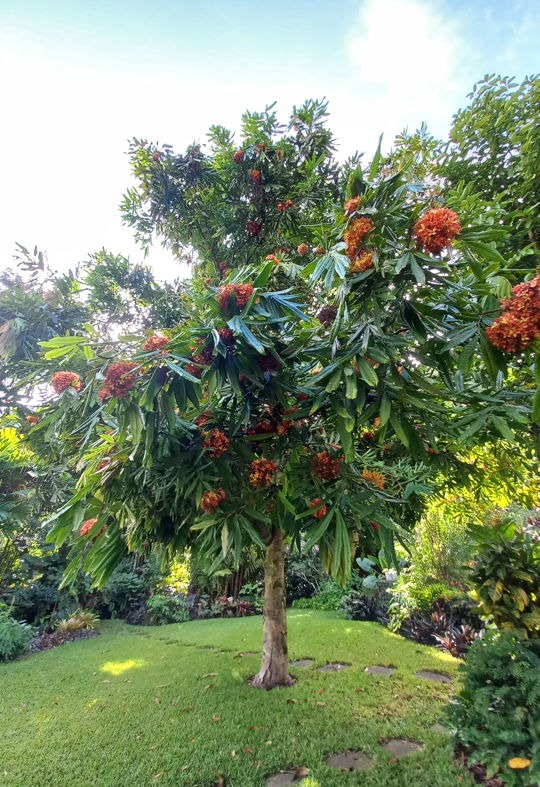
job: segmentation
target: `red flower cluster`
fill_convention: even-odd
[[[313,460],[311,467],[313,473],[323,480],[332,481],[336,480],[340,474],[341,464],[339,459],[331,457],[327,451],[323,451],[316,456]]]
[[[301,391],[298,395],[298,399],[302,401],[306,401],[310,399],[310,398],[309,394],[302,392]]]
[[[243,308],[247,304],[254,290],[253,284],[230,284],[221,288],[218,299],[219,307],[228,312],[230,305],[230,295],[234,292],[237,304],[239,308]]]
[[[252,486],[257,487],[266,487],[270,485],[271,478],[278,466],[275,462],[265,459],[252,460],[250,471],[249,480]]]
[[[358,273],[367,270],[373,266],[373,256],[371,253],[365,252],[352,262],[349,268],[349,272]]]
[[[294,208],[295,206],[292,200],[288,199],[286,201],[282,203],[278,203],[277,208],[278,212],[282,212],[289,208]]]
[[[39,422],[39,417],[34,415],[28,415],[24,420],[32,426],[33,426]]]
[[[82,536],[86,536],[90,530],[94,527],[98,520],[98,517],[94,517],[89,519],[85,521],[80,529],[79,534]]]
[[[486,331],[487,336],[495,346],[508,353],[518,353],[523,351],[535,341],[540,334],[540,273],[535,278],[514,287],[511,298],[502,301],[503,312]]]
[[[226,346],[230,348],[234,348],[235,344],[235,337],[234,333],[231,329],[224,327],[218,329],[218,333],[222,341]]]
[[[212,423],[213,419],[212,410],[205,410],[205,412],[196,418],[195,422],[201,429],[208,425],[208,424]]]
[[[361,201],[361,196],[356,196],[358,197],[353,198],[345,203],[344,208],[345,214],[349,216],[357,210]]]
[[[366,469],[362,472],[362,478],[370,483],[374,484],[377,488],[381,489],[381,490],[385,488],[385,478],[380,472],[376,471],[370,471]]]
[[[320,505],[320,508],[311,515],[313,518],[320,519],[324,518],[328,512],[328,505]],[[310,502],[309,507],[310,509],[318,506],[324,501],[320,498],[315,498]]]
[[[251,173],[251,177],[254,184],[260,184],[261,180],[261,172],[257,170],[253,170]]]
[[[309,252],[309,248],[307,244],[303,243],[302,243],[298,245],[297,250],[298,255],[302,256],[306,256]]]
[[[461,232],[461,225],[459,219],[458,214],[447,208],[436,208],[428,211],[417,221],[414,227],[414,235],[418,242],[423,246],[425,251],[436,254],[448,246],[453,238]]]
[[[276,430],[276,424],[269,421],[261,421],[253,427],[247,430],[247,434],[251,436],[256,435],[260,435],[274,433]]]
[[[60,394],[68,388],[73,387],[75,390],[80,391],[82,387],[79,375],[73,372],[62,371],[54,373],[51,384],[56,394]]]
[[[194,363],[186,363],[185,369],[189,374],[196,378],[200,379],[202,375],[202,369]]]
[[[374,440],[375,436],[373,432],[369,431],[365,431],[362,435],[362,439],[369,441]]]
[[[233,162],[236,164],[240,164],[243,162],[244,158],[244,152],[240,150],[237,150],[233,155]]]
[[[264,356],[258,354],[257,359],[261,368],[265,372],[276,372],[281,364],[271,353],[267,351]]]
[[[344,234],[344,240],[347,246],[346,253],[352,261],[357,255],[360,243],[364,237],[373,227],[373,223],[371,219],[367,217],[361,217],[355,220],[354,220],[350,227]]]
[[[125,398],[130,390],[134,389],[135,383],[135,378],[129,373],[139,365],[136,362],[118,362],[109,367],[104,384],[98,396],[102,401],[112,397]]]
[[[320,246],[315,249],[315,254],[319,256],[324,254],[325,252],[325,248]]]
[[[207,514],[214,514],[221,503],[226,498],[226,494],[222,488],[217,488],[214,492],[210,491],[206,491],[203,495],[200,506]]]
[[[248,220],[246,224],[246,229],[248,230],[249,234],[253,236],[257,236],[261,234],[262,226],[257,222],[252,220]]]
[[[159,152],[155,151],[152,155],[153,160],[157,162],[158,162],[161,160],[161,156]]]
[[[218,429],[215,429],[207,439],[203,441],[203,447],[210,449],[207,454],[212,458],[217,458],[227,450],[230,442],[226,435]]]
[[[317,317],[322,324],[327,328],[332,325],[336,317],[338,310],[337,306],[331,305],[322,308],[317,315]]]
[[[161,350],[171,341],[167,337],[163,336],[154,335],[149,337],[144,344],[144,351],[151,352]]]
[[[369,523],[373,528],[375,531],[379,531],[380,529],[380,524],[377,522],[373,520],[374,521],[370,521]]]

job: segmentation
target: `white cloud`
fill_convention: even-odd
[[[461,66],[466,55],[464,44],[454,24],[441,16],[433,4],[415,0],[367,0],[362,4],[356,23],[349,36],[347,50],[350,62],[349,77],[342,89],[342,99],[339,103],[343,105],[347,95],[348,126],[341,115],[344,107],[339,105],[337,112],[344,148],[359,146],[369,154],[373,152],[379,134],[385,132],[386,148],[390,145],[394,135],[407,126],[413,130],[425,119],[434,133],[443,134],[447,131],[451,117],[468,86],[468,79]]]

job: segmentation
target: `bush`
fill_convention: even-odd
[[[287,590],[287,597],[289,602],[302,598],[310,598],[317,594],[329,579],[321,560],[317,549],[313,549],[308,552],[295,552],[288,550],[285,563]]]
[[[472,752],[468,759],[487,765],[488,777],[499,771],[506,785],[519,787],[540,782],[540,747],[538,743],[538,731],[540,727],[540,641],[526,639],[521,632],[514,631],[501,633],[490,631],[484,640],[477,640],[468,652],[466,663],[461,669],[464,679],[464,686],[454,702],[445,711],[460,743]]]
[[[319,593],[309,598],[299,598],[293,601],[293,607],[296,609],[307,609],[331,611],[336,611],[341,609],[342,601],[350,591],[335,582],[334,580],[327,578],[326,582],[321,589]]]
[[[190,619],[189,613],[185,599],[182,596],[157,594],[149,598],[146,605],[150,620],[154,625],[161,625],[186,622]]]
[[[540,638],[540,531],[530,523],[519,523],[510,515],[504,512],[493,517],[490,526],[471,526],[471,533],[478,547],[469,577],[474,585],[473,593],[482,614],[492,618],[497,628],[504,629],[508,628],[521,630],[526,637]]]
[[[0,660],[7,660],[12,659],[29,651],[33,633],[33,629],[23,621],[17,621],[12,617],[9,609],[4,605],[0,605]]]
[[[412,566],[413,574],[420,582],[424,581],[441,582],[450,587],[460,586],[463,588],[467,580],[466,566],[471,555],[472,545],[470,533],[464,525],[454,519],[447,518],[434,508],[419,523],[415,529],[409,560]]]
[[[404,621],[416,613],[429,611],[438,600],[444,600],[458,603],[467,599],[466,595],[459,589],[451,587],[443,582],[424,578],[414,573],[414,568],[408,568],[403,570],[395,586],[390,592],[394,598],[388,608],[390,618],[389,627],[392,631],[398,631]]]
[[[387,613],[388,605],[390,601],[390,597],[386,591],[381,590],[373,594],[367,595],[365,593],[354,591],[349,595],[342,599],[341,606],[345,611],[348,619],[353,620],[368,621],[372,621],[387,625],[389,619]]]
[[[477,638],[483,635],[484,628],[481,618],[472,611],[472,604],[464,603],[456,604],[449,600],[440,599],[428,611],[416,613],[402,621],[399,633],[403,636],[415,642],[422,644],[434,646],[449,653],[456,658],[464,658],[471,646]]]
[[[56,626],[56,630],[63,633],[83,629],[95,629],[99,621],[99,616],[91,611],[87,610],[78,610],[75,614],[68,619],[62,620],[59,621]]]

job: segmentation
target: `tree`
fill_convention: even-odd
[[[380,149],[366,170],[356,159],[340,169],[332,158],[332,137],[324,126],[326,106],[311,101],[294,112],[286,134],[271,111],[244,117],[242,144],[236,149],[229,131],[213,128],[210,133],[211,155],[192,145],[184,157],[139,141],[132,147],[132,161],[142,189],[128,192],[123,213],[145,245],[157,234],[176,253],[190,255],[195,266],[191,289],[182,294],[185,318],[171,330],[104,343],[91,331],[42,343],[48,357],[63,353],[70,363],[86,358],[87,368],[80,394],[68,396],[70,421],[79,423],[81,475],[73,499],[56,514],[50,537],[56,544],[72,541],[72,562],[64,580],[68,583],[82,566],[102,585],[128,549],[144,553],[156,548],[169,557],[193,544],[212,558],[216,570],[230,554],[237,566],[244,545],[254,543],[266,551],[263,664],[251,685],[268,689],[293,683],[288,671],[284,564],[286,539],[318,546],[326,569],[345,583],[357,548],[384,549],[390,562],[395,559],[393,545],[414,522],[423,496],[432,490],[435,477],[461,473],[466,464],[455,455],[466,446],[505,439],[530,451],[530,420],[533,379],[530,357],[505,354],[490,343],[486,333],[500,309],[492,279],[497,240],[506,237],[506,227],[489,225],[487,212],[471,219],[430,201],[408,167],[385,177]],[[51,424],[63,406],[65,378],[59,379],[59,403],[50,407]]]

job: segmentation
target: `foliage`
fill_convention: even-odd
[[[540,638],[540,532],[537,527],[526,528],[505,511],[494,514],[488,526],[471,526],[471,534],[477,546],[470,576],[474,589],[474,596],[483,615],[492,619],[497,628],[519,629],[525,637]]]
[[[389,625],[391,629],[397,631],[405,619],[418,612],[427,612],[439,599],[453,600],[454,602],[466,599],[466,595],[460,590],[449,586],[443,582],[438,582],[428,578],[415,576],[407,567],[402,572],[394,587],[390,591],[393,599],[389,606],[390,621]]]
[[[160,583],[162,576],[159,560],[153,555],[142,561],[133,556],[127,556],[117,567],[106,584],[102,588],[97,600],[98,606],[105,612],[114,616],[125,611],[133,604],[143,602],[153,593]]]
[[[387,625],[389,620],[387,612],[390,599],[387,593],[379,590],[369,595],[365,592],[354,591],[342,599],[341,604],[346,613],[347,618],[351,620],[368,621],[372,621]]]
[[[185,599],[183,597],[176,595],[155,594],[148,599],[146,606],[150,617],[150,621],[157,625],[163,625],[173,623],[180,623],[188,621],[190,618]]]
[[[64,633],[74,631],[81,629],[95,629],[99,620],[99,616],[95,613],[89,610],[77,610],[70,618],[58,621],[55,627],[57,631]]]
[[[268,774],[304,765],[321,787],[343,787],[356,782],[353,774],[328,769],[322,760],[326,754],[364,747],[365,754],[377,759],[377,766],[361,774],[362,787],[473,787],[473,778],[447,751],[447,738],[428,729],[440,716],[441,701],[434,698],[434,685],[413,676],[420,669],[442,669],[439,653],[391,635],[379,625],[344,620],[333,612],[289,611],[289,659],[315,658],[313,667],[293,669],[298,681],[289,692],[260,692],[255,695],[244,682],[256,669],[257,657],[236,658],[238,652],[260,651],[261,618],[253,617],[195,622],[185,625],[133,628],[116,621],[103,621],[99,638],[44,652],[38,656],[0,666],[0,713],[3,719],[2,740],[9,749],[8,783],[61,787],[94,787],[99,772],[99,787],[130,787],[150,784],[178,787],[191,780],[194,785],[214,785],[220,773],[232,787],[263,787]],[[400,722],[398,735],[424,743],[424,751],[391,764],[377,741],[390,735],[397,718]],[[390,660],[400,669],[388,678],[365,674],[365,667]],[[341,674],[316,671],[329,660],[350,662],[352,666]],[[437,683],[436,692],[443,701],[456,688]],[[456,677],[457,663],[448,657],[443,668]],[[47,735],[36,739],[36,729],[47,716]],[[81,769],[81,747],[93,767]],[[22,713],[9,710],[29,700]]]
[[[310,552],[304,550],[300,551],[291,549],[286,552],[285,567],[287,586],[287,598],[293,601],[302,598],[309,598],[318,593],[322,585],[326,583],[328,578],[317,549],[313,548]]]
[[[18,621],[13,618],[10,609],[4,605],[0,604],[0,660],[8,660],[28,652],[33,635],[33,629],[23,621]]]
[[[337,611],[341,609],[343,599],[345,598],[350,588],[344,587],[337,583],[331,578],[327,578],[325,582],[321,585],[319,592],[310,597],[302,597],[298,598],[293,601],[293,608],[298,609],[309,609],[316,610]]]
[[[537,639],[525,639],[519,631],[487,632],[485,639],[476,641],[467,654],[466,664],[462,669],[464,684],[456,699],[446,710],[458,742],[473,751],[468,759],[479,761],[488,767],[488,776],[498,773],[507,785],[518,786],[532,785],[540,780],[540,755],[537,730],[540,723],[540,644]],[[521,771],[512,766],[514,758],[529,760],[529,765]]]
[[[414,612],[402,621],[398,632],[410,640],[427,645],[434,645],[439,649],[445,651],[458,658],[463,658],[474,641],[483,634],[483,625],[481,620],[472,610],[472,606],[463,601],[461,603],[445,599],[437,600],[426,612]]]
[[[414,531],[414,537],[408,545],[409,552],[407,558],[410,564],[407,576],[421,582],[440,582],[463,589],[466,582],[466,566],[471,554],[471,539],[467,528],[459,521],[444,515],[438,508],[431,508],[420,521]]]

